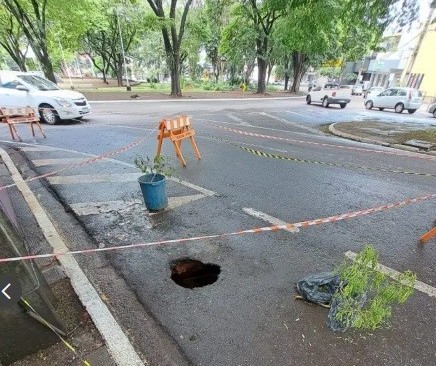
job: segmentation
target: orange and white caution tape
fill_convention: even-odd
[[[139,138],[128,144],[107,152],[103,154],[98,156],[85,159],[81,162],[68,165],[58,170],[47,173],[37,176],[26,179],[25,182],[28,182],[52,176],[64,171],[67,170],[86,165],[110,158],[118,154],[120,154],[142,143],[149,138],[152,133],[156,131],[155,127],[148,135],[144,137]],[[14,183],[0,187],[0,191],[17,185]]]
[[[310,141],[293,139],[262,134],[244,131],[230,128],[223,126],[207,123],[216,128],[243,135],[248,136],[257,137],[281,141],[313,145],[321,146],[330,147],[348,150],[352,150],[370,153],[374,153],[391,155],[402,156],[413,158],[436,161],[436,157],[428,155],[422,154],[404,153],[395,151],[381,150],[375,150],[369,149],[350,146],[339,145]]]
[[[280,225],[275,225],[227,233],[175,239],[158,241],[145,243],[139,243],[112,247],[98,248],[94,248],[82,250],[58,252],[43,254],[6,258],[0,258],[0,263],[28,260],[79,254],[87,254],[99,252],[104,252],[144,247],[161,245],[166,244],[177,244],[212,239],[256,233],[275,231],[279,230],[303,228],[344,220],[356,217],[365,216],[370,214],[404,206],[432,199],[436,197],[436,193],[419,197],[367,209],[324,218]]]

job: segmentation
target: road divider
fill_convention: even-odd
[[[427,160],[436,161],[436,157],[433,156],[415,153],[416,154],[393,151],[383,150],[375,150],[350,146],[331,144],[312,141],[302,140],[293,139],[262,134],[251,132],[244,131],[222,126],[207,122],[205,123],[215,128],[217,128],[242,135],[262,138],[293,143],[297,143],[329,147],[347,150],[351,150],[370,153],[383,154],[408,157],[411,158],[415,158]]]
[[[328,217],[294,223],[288,223],[280,225],[275,225],[244,230],[226,233],[174,239],[124,245],[113,247],[94,248],[72,251],[68,250],[58,251],[51,253],[4,258],[0,258],[0,263],[46,258],[70,256],[78,254],[90,254],[100,252],[118,251],[123,250],[163,245],[168,244],[179,244],[228,237],[237,236],[282,230],[287,230],[305,228],[349,219],[364,216],[397,208],[429,200],[436,198],[436,193],[427,195],[375,207]]]

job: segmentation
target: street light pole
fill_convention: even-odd
[[[130,85],[128,76],[126,59],[124,49],[122,34],[120,25],[120,21],[118,12],[118,8],[116,8],[116,12],[118,27],[122,52],[124,68],[125,68],[126,86],[127,91],[131,91],[131,87]]]

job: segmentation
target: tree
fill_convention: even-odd
[[[251,22],[256,34],[256,50],[258,73],[258,78],[257,93],[265,93],[266,89],[266,79],[267,67],[271,50],[269,46],[270,38],[275,23],[283,14],[289,2],[285,0],[242,0],[241,6],[245,14]]]
[[[13,17],[22,30],[27,41],[39,62],[46,77],[51,81],[56,82],[54,71],[53,63],[50,52],[50,43],[57,44],[57,42],[52,42],[60,27],[69,40],[77,39],[79,34],[83,32],[88,23],[88,16],[93,14],[92,10],[97,0],[77,0],[72,2],[61,0],[0,0],[6,11]]]
[[[156,16],[162,20],[161,30],[167,59],[167,64],[169,65],[171,76],[171,96],[176,97],[182,97],[180,82],[180,56],[181,46],[184,34],[189,9],[192,3],[192,0],[185,0],[182,6],[182,12],[180,20],[178,24],[176,19],[177,13],[177,0],[170,0],[170,7],[168,17],[165,13],[163,4],[163,0],[147,0],[148,3]]]
[[[38,0],[30,0],[27,2],[23,0],[2,0],[6,8],[22,28],[25,35],[32,49],[40,63],[46,77],[51,81],[56,82],[54,74],[52,62],[49,55],[47,43],[47,4],[48,0],[36,1]]]
[[[234,7],[231,13],[231,19],[229,24],[222,31],[220,46],[219,51],[225,58],[227,62],[227,66],[230,76],[230,82],[233,84],[241,81],[239,77],[245,82],[249,81],[248,77],[252,72],[255,66],[256,56],[256,40],[257,34],[250,21],[244,14],[244,11],[239,5]]]
[[[13,60],[21,71],[27,71],[26,62],[26,56],[28,49],[28,45],[24,39],[24,35],[22,27],[18,24],[12,15],[4,9],[0,9],[0,44],[8,54]]]
[[[223,72],[222,67],[222,58],[223,56],[220,51],[220,47],[223,31],[230,21],[230,13],[231,5],[237,0],[205,0],[202,20],[203,26],[199,29],[203,29],[203,43],[208,57],[211,63],[216,84],[218,82],[220,74]]]

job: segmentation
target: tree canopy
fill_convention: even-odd
[[[34,54],[39,66],[50,80],[55,81],[54,72],[62,68],[61,59],[85,55],[92,61],[94,68],[102,74],[104,83],[113,76],[122,86],[126,66],[123,51],[127,61],[134,60],[139,67],[148,69],[147,78],[158,81],[170,75],[172,96],[178,97],[182,95],[181,79],[188,78],[196,80],[209,73],[215,83],[225,80],[231,83],[252,82],[249,77],[257,67],[257,93],[264,93],[273,68],[287,82],[292,77],[291,91],[297,92],[302,78],[309,67],[318,67],[329,61],[343,66],[345,62],[360,60],[377,48],[384,31],[389,26],[402,30],[417,17],[419,0],[196,0],[77,0],[73,2],[58,0],[0,0],[0,48],[17,69],[26,70],[29,64],[28,54]]]

